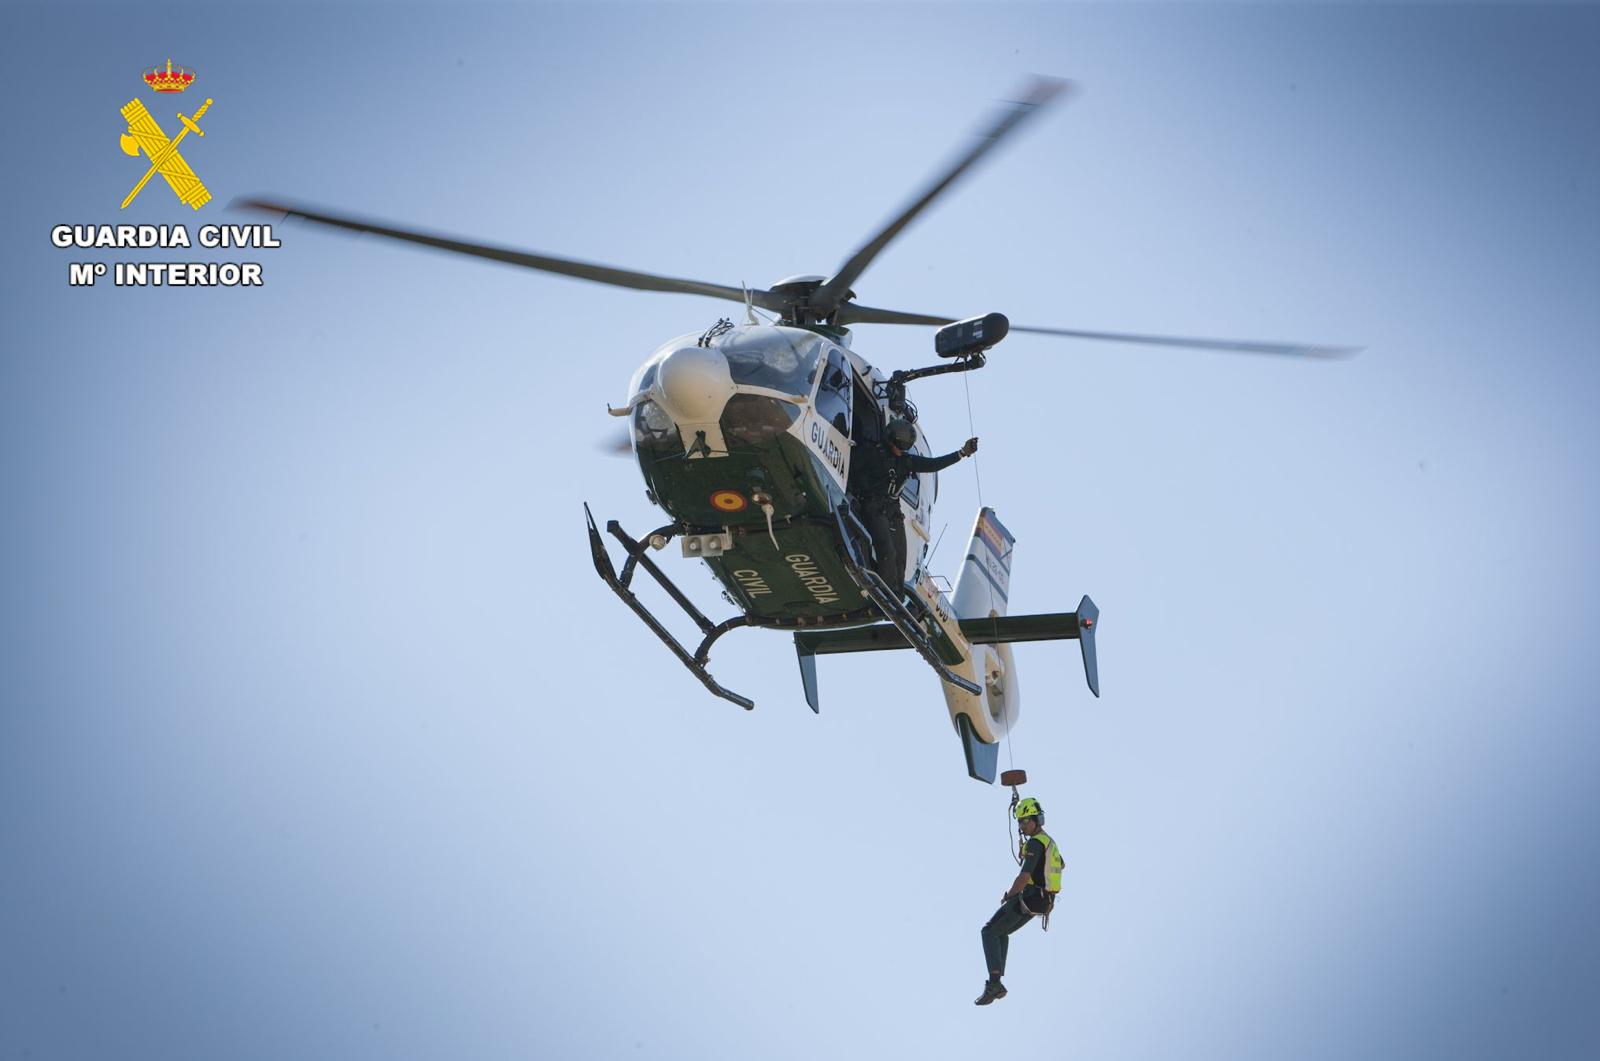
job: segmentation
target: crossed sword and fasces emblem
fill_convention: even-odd
[[[121,207],[126,208],[155,174],[160,173],[182,202],[197,210],[213,197],[176,149],[190,131],[203,138],[204,133],[196,124],[213,102],[209,97],[191,118],[178,114],[185,128],[170,140],[140,100],[134,99],[122,108],[121,112],[130,130],[120,137],[121,148],[126,154],[137,157],[141,148],[151,163],[149,170],[122,202]]]

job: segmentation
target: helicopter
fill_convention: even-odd
[[[882,577],[850,478],[853,448],[881,445],[892,420],[911,424],[916,437],[907,452],[928,455],[928,444],[906,386],[915,380],[980,369],[994,346],[1013,332],[1175,347],[1308,357],[1337,357],[1351,348],[1015,326],[1000,312],[962,319],[861,305],[851,288],[885,247],[948,188],[1033,116],[1072,90],[1070,81],[1035,76],[988,118],[968,147],[830,275],[796,274],[762,289],[681,279],[418,231],[277,200],[245,199],[236,206],[613,286],[693,294],[744,304],[744,323],[727,319],[663,343],[633,373],[624,404],[607,410],[630,424],[630,444],[652,502],[670,521],[637,539],[612,519],[604,527],[626,556],[619,571],[588,505],[583,506],[595,572],[711,693],[750,710],[754,701],[719,684],[708,669],[711,648],[726,632],[746,626],[792,633],[807,705],[820,712],[816,657],[824,654],[913,649],[937,675],[972,779],[995,783],[1000,741],[1016,723],[1021,700],[1011,644],[1039,640],[1078,640],[1088,689],[1100,696],[1095,640],[1100,610],[1086,594],[1072,612],[1010,616],[1007,606],[1015,538],[990,507],[980,507],[953,591],[948,595],[928,568],[937,473],[911,474],[899,487],[898,502],[908,544],[902,578]],[[937,364],[885,372],[853,349],[851,326],[860,324],[933,325]],[[651,558],[676,538],[683,557],[702,560],[739,614],[719,622],[709,619]],[[651,576],[699,629],[702,640],[691,650],[632,591],[640,570]]]

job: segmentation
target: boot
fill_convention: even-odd
[[[985,984],[982,994],[975,1000],[975,1004],[982,1006],[987,1005],[1007,995],[1007,990],[999,978],[990,978]]]

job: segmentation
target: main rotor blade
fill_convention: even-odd
[[[1362,347],[1334,346],[1284,342],[1270,342],[1166,336],[1019,326],[1014,325],[1009,329],[1013,334],[1018,332],[1148,345],[1313,358],[1337,358],[1357,354]]]
[[[928,205],[1026,119],[1072,85],[1068,81],[1035,75],[1026,85],[1019,100],[1005,102],[990,123],[978,136],[978,143],[946,170],[876,235],[856,251],[825,284],[812,293],[810,302],[813,312],[823,317],[835,307],[876,256]]]
[[[494,260],[522,267],[614,286],[650,291],[695,294],[742,303],[747,299],[743,288],[620,269],[604,265],[457,239],[452,237],[396,228],[353,217],[326,213],[303,206],[251,198],[233,201],[235,206],[283,215],[360,233],[367,233],[465,255]],[[762,308],[781,312],[788,304],[766,289],[751,289],[749,293],[753,302]]]
[[[940,326],[954,322],[956,318],[913,313],[865,306],[854,302],[848,302],[839,306],[834,319],[834,324],[845,325],[864,323],[927,325]]]
[[[1360,352],[1361,347],[1342,347],[1296,343],[1181,337],[1035,327],[1011,325],[1010,333],[1028,333],[1086,339],[1233,352],[1324,358],[1336,358]],[[940,326],[955,322],[953,318],[891,310],[846,303],[840,307],[836,321],[841,324],[870,323],[926,325]]]

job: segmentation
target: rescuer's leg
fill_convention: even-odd
[[[1019,898],[1014,898],[1004,903],[983,927],[981,935],[989,976],[982,993],[975,1002],[979,1005],[987,1005],[1006,995],[1007,991],[1001,980],[1005,970],[1008,949],[1009,935],[1025,924],[1032,916],[1023,906]]]
[[[903,562],[896,568],[895,544],[897,537],[889,514],[881,508],[871,507],[863,511],[864,522],[872,539],[874,554],[874,568],[893,593],[903,582]]]
[[[891,515],[891,545],[893,552],[893,577],[891,585],[904,589],[905,581],[906,547],[906,533],[903,515],[897,511]]]

